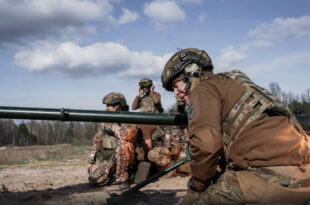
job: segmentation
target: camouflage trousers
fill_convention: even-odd
[[[130,165],[134,164],[135,158],[134,146],[132,143],[124,142],[118,145],[117,149],[109,152],[101,152],[100,164],[97,169],[95,169],[89,177],[89,182],[94,185],[106,185],[117,184],[127,180],[128,178],[128,169]],[[107,159],[107,156],[111,156],[111,157]]]
[[[116,170],[116,179],[115,183],[119,183],[123,182],[127,180],[129,176],[128,172],[129,166],[134,164],[135,160],[135,153],[134,146],[132,143],[128,142],[124,142],[118,146],[116,150],[116,165],[117,163]]]
[[[308,174],[302,179],[297,179],[287,175],[279,174],[276,169],[260,168],[240,171],[229,170],[225,172],[218,178],[216,182],[208,187],[207,190],[199,194],[199,196],[192,204],[200,205],[205,204],[244,204],[248,203],[259,204],[306,204],[306,203],[310,204],[310,175],[309,177],[310,170],[308,170]]]
[[[115,153],[107,160],[102,161],[98,167],[98,168],[95,169],[88,178],[89,182],[93,185],[108,185],[112,184],[115,180],[115,177],[113,176],[115,172],[116,166]]]

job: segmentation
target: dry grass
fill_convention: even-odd
[[[0,149],[0,167],[7,165],[17,165],[30,164],[35,165],[39,161],[41,165],[44,164],[54,164],[58,162],[62,162],[75,159],[80,159],[85,162],[87,160],[87,156],[91,146],[74,146],[70,144],[62,144],[60,145],[53,145],[39,146],[17,147],[7,147]]]

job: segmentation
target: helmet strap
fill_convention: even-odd
[[[186,84],[185,89],[188,93],[188,91],[192,91],[200,82],[200,73],[199,71],[197,72],[192,73],[194,74],[186,73],[183,75],[183,82]]]

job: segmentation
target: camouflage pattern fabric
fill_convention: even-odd
[[[216,182],[208,187],[207,190],[201,193],[200,196],[193,204],[198,205],[225,204],[245,204],[245,200],[240,187],[237,176],[236,171],[228,171],[221,175]]]
[[[123,106],[127,105],[127,102],[123,94],[122,94],[118,92],[112,92],[108,94],[103,98],[103,104],[109,105],[120,104],[123,108]]]
[[[93,138],[93,144],[89,157],[88,163],[92,164],[96,164],[97,157],[99,157],[98,159],[101,163],[102,160],[106,160],[108,159],[103,156],[105,154],[104,150],[107,149],[114,150],[115,144],[117,142],[118,138],[112,130],[118,130],[120,126],[119,124],[115,123],[101,123],[96,134]]]
[[[161,168],[165,168],[169,166],[171,163],[171,153],[168,148],[164,147],[153,147],[148,153],[148,157],[149,161],[154,163]]]
[[[224,120],[222,124],[223,134],[223,142],[226,160],[230,160],[230,151],[233,144],[238,138],[240,134],[249,124],[259,118],[264,111],[269,110],[289,117],[289,118],[298,130],[306,136],[304,132],[288,108],[277,98],[265,89],[255,84],[242,72],[237,70],[234,70],[230,72],[219,73],[219,75],[223,75],[227,77],[231,78],[237,81],[245,88],[246,92],[240,98],[228,114]],[[229,161],[226,162],[229,164]]]
[[[155,105],[154,104],[153,100],[152,100],[151,96],[145,96],[141,99],[141,103],[140,112],[158,112],[158,110],[157,110]]]
[[[152,84],[152,80],[148,78],[144,78],[139,81],[139,86],[142,87],[147,87],[151,85]]]
[[[116,164],[117,162],[116,171],[116,179],[115,183],[120,183],[125,181],[128,180],[129,175],[128,172],[129,166],[134,164],[135,156],[135,151],[134,146],[137,136],[137,129],[136,125],[124,125],[118,130],[119,132],[119,136],[120,136],[117,147],[116,152]]]
[[[112,183],[119,183],[128,180],[128,170],[129,166],[133,164],[135,159],[134,146],[136,139],[137,133],[137,129],[135,125],[121,125],[114,123],[102,123],[100,127],[99,132],[95,135],[94,139],[94,143],[91,154],[90,159],[94,155],[93,161],[96,162],[96,159],[103,160],[99,167],[90,175],[89,180],[92,184],[97,184],[104,185]],[[102,144],[102,140],[101,138],[103,133],[109,133],[118,139],[118,140],[115,152],[109,160],[105,160],[107,156],[103,156],[111,153],[107,153],[107,151],[111,151],[114,152],[114,150],[108,150],[103,149]],[[115,172],[115,177],[112,176]]]
[[[113,176],[113,173],[115,173],[115,169],[116,165],[115,160],[116,162],[115,155],[114,153],[110,158],[109,160],[106,160],[101,163],[97,169],[95,169],[89,177],[88,179],[91,184],[94,185],[108,185],[112,184],[115,179]]]
[[[102,148],[104,149],[111,150],[115,150],[117,146],[118,140],[115,136],[112,136],[106,135],[102,138],[101,142],[102,140]]]
[[[241,171],[229,170],[223,173],[218,179],[214,179],[213,183],[204,192],[200,193],[200,195],[197,199],[193,204],[199,205],[206,204],[243,204],[250,203],[246,197],[251,198],[257,198],[257,194],[253,188],[254,186],[257,190],[266,188],[269,184],[272,186],[278,186],[280,190],[283,187],[284,190],[289,191],[286,193],[297,193],[293,189],[304,187],[309,187],[310,183],[310,179],[303,179],[299,180],[288,176],[282,175],[277,172],[277,166],[273,169],[262,167],[258,168],[251,168],[247,170]],[[263,182],[264,180],[264,185],[258,188],[259,184],[252,184],[248,181],[250,187],[252,187],[251,192],[252,196],[247,196],[243,193],[239,176],[241,172],[245,172],[249,174],[254,176],[258,176]],[[310,193],[309,188],[308,191],[299,193],[299,194],[306,193]],[[257,203],[261,204],[259,200],[251,203]],[[308,197],[310,201],[310,194]],[[286,189],[291,187],[292,189]],[[273,193],[268,193],[271,195]]]
[[[96,151],[96,160],[99,161],[100,164],[107,160],[109,160],[111,156],[115,153],[115,150],[106,150],[102,149],[103,150],[99,150],[97,153]]]

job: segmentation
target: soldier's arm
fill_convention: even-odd
[[[132,104],[132,109],[135,110],[139,109],[140,107],[140,103],[141,99],[140,96],[136,96]]]
[[[161,104],[161,95],[159,93],[152,91],[150,93],[151,99],[152,97],[153,102],[157,109],[160,113],[164,111]]]
[[[191,95],[191,100],[188,111],[189,123],[189,133],[191,149],[192,160],[191,164],[192,178],[196,188],[200,191],[203,191],[211,182],[211,177],[214,176],[218,162],[219,156],[219,151],[222,147],[221,122],[221,99],[215,88],[207,84],[199,84],[195,89]]]
[[[125,125],[123,125],[124,132],[123,133],[124,137],[123,135],[123,140],[130,143],[134,144],[136,140],[137,136],[137,126],[134,124],[127,125],[129,124]]]
[[[104,129],[104,125],[105,124],[101,123],[98,129],[98,131],[93,138],[93,145],[91,149],[91,151],[88,162],[90,164],[95,164],[96,160],[96,153],[98,150],[99,145],[100,147],[101,139],[102,134],[103,136]]]
[[[160,103],[161,103],[161,95],[159,93],[152,91],[151,90],[150,95],[152,99],[154,104],[156,105]]]

